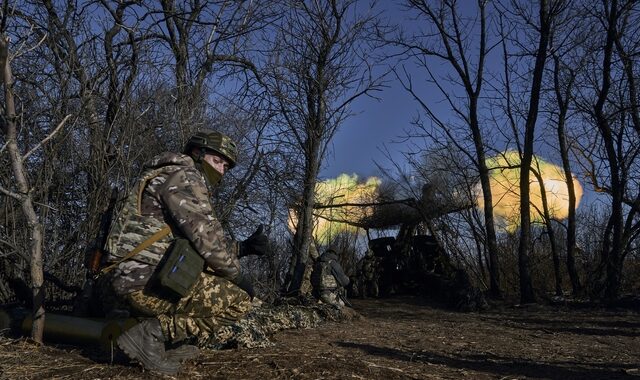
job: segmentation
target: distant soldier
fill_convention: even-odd
[[[311,277],[311,283],[313,287],[313,296],[323,302],[332,305],[338,308],[342,308],[345,304],[345,288],[349,283],[349,279],[344,272],[338,260],[337,252],[332,248],[328,248],[318,259],[314,265]]]
[[[146,369],[164,374],[176,374],[180,368],[180,361],[198,355],[198,348],[185,343],[195,341],[203,345],[216,330],[243,317],[251,308],[254,289],[249,277],[242,273],[238,258],[250,254],[264,255],[268,250],[268,240],[261,227],[244,242],[227,241],[220,223],[213,210],[207,185],[217,186],[225,172],[236,165],[237,147],[230,138],[216,131],[197,132],[189,139],[183,154],[167,152],[159,155],[146,164],[143,172],[112,223],[106,245],[108,266],[102,270],[102,285],[111,292],[133,317],[146,318],[117,338],[118,346],[132,359],[139,360]],[[165,344],[169,344],[178,349],[166,350]]]
[[[379,296],[379,290],[378,283],[380,271],[379,265],[380,261],[374,254],[372,250],[368,249],[362,260],[362,281],[361,296],[364,298],[368,296],[377,297]]]

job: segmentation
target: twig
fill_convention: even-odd
[[[389,367],[375,364],[367,361],[362,361],[365,363],[370,367],[382,368],[391,370],[404,373],[405,372],[401,369],[393,367]]]
[[[19,201],[21,201],[24,195],[19,193],[16,193],[6,189],[1,185],[0,186],[0,192]]]
[[[55,135],[62,127],[65,123],[71,116],[71,114],[66,115],[63,119],[54,130],[53,132],[52,132],[29,151],[25,154],[22,158],[23,161],[27,159],[29,155],[30,155],[35,151],[38,149]]]
[[[49,209],[54,211],[59,212],[59,209],[56,208],[52,206],[39,202],[34,201],[34,204],[36,204]]]
[[[33,46],[23,51],[22,52],[20,48],[16,50],[16,52],[11,60],[13,61],[14,60],[22,55],[23,55],[38,48],[47,38],[48,37],[48,33],[44,33],[42,37],[39,42],[38,42]],[[30,27],[30,31],[33,31],[34,28],[33,25]],[[26,39],[24,43],[23,41],[23,46],[26,42]]]

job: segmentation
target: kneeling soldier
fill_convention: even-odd
[[[250,310],[254,291],[251,281],[241,270],[238,258],[250,254],[264,255],[268,249],[268,240],[260,228],[244,242],[226,241],[221,224],[214,214],[207,185],[216,186],[226,171],[236,166],[237,146],[229,137],[216,131],[197,132],[190,138],[182,154],[166,152],[159,155],[146,164],[143,172],[111,226],[106,245],[109,265],[102,272],[108,285],[120,304],[124,305],[132,316],[146,319],[124,333],[117,340],[118,346],[132,359],[139,360],[146,369],[165,374],[176,374],[180,368],[180,361],[195,357],[199,351],[197,347],[185,343],[195,341],[203,345],[216,330],[241,318]],[[166,344],[178,348],[166,351]]]
[[[338,256],[333,248],[329,248],[319,257],[314,266],[311,276],[311,283],[313,287],[313,296],[323,302],[332,305],[338,308],[342,308],[345,304],[344,300],[345,288],[349,283],[349,279],[345,274],[338,260]]]

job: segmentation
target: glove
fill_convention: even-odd
[[[240,274],[236,279],[234,282],[237,286],[246,292],[251,298],[252,300],[255,296],[255,291],[253,287],[253,285],[250,279],[246,276],[242,274]]]
[[[263,232],[263,225],[261,224],[255,232],[245,240],[239,244],[239,250],[238,257],[243,257],[249,255],[254,255],[261,256],[270,253],[270,249],[268,237]]]

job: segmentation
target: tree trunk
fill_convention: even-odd
[[[562,96],[559,80],[560,64],[559,59],[555,58],[554,81],[554,88],[556,95],[559,111],[557,131],[560,152],[568,193],[568,206],[567,229],[566,243],[567,259],[567,269],[572,288],[572,293],[574,297],[580,295],[582,291],[578,274],[575,263],[576,239],[576,200],[575,189],[573,181],[573,176],[569,159],[569,150],[565,133],[565,127],[566,117],[570,100],[570,92],[576,75],[572,72],[565,96]]]
[[[30,237],[31,282],[33,297],[33,320],[31,336],[38,343],[42,343],[45,317],[44,302],[42,245],[43,241],[43,230],[36,213],[32,200],[32,194],[29,187],[23,160],[17,144],[17,135],[15,105],[12,89],[13,83],[9,57],[9,38],[5,35],[0,35],[0,61],[2,73],[2,81],[5,85],[6,119],[5,131],[7,143],[7,149],[18,192],[17,196],[29,227]]]
[[[491,192],[490,177],[490,172],[486,164],[485,148],[480,128],[478,117],[478,99],[480,94],[482,83],[484,62],[486,54],[486,31],[485,2],[478,2],[481,22],[480,47],[477,78],[475,92],[471,87],[471,78],[467,78],[466,90],[469,97],[469,113],[470,127],[474,143],[478,165],[478,170],[483,194],[484,206],[484,218],[486,234],[486,244],[488,253],[489,267],[490,295],[495,298],[501,298],[500,281],[500,274],[498,258],[498,249],[493,208],[493,197]]]
[[[306,156],[308,161],[305,172],[302,203],[300,207],[296,232],[294,236],[292,268],[293,269],[290,281],[286,287],[288,295],[303,295],[308,293],[309,287],[303,284],[310,266],[309,257],[309,250],[312,243],[313,221],[313,211],[315,203],[315,188],[319,166],[317,158],[317,153]],[[311,141],[311,150],[314,151],[317,144]]]
[[[478,158],[479,171],[481,186],[483,194],[484,210],[484,219],[486,234],[486,243],[488,254],[490,290],[491,297],[497,298],[501,297],[498,255],[498,249],[493,208],[493,201],[490,183],[490,172],[486,165],[485,151],[479,128],[472,128],[473,136],[476,147],[476,154]]]
[[[483,252],[486,258],[486,245],[483,245],[481,241],[481,235],[478,231],[475,225],[473,217],[469,217],[469,225],[470,225],[474,241],[476,247],[477,257],[477,262],[481,277],[483,282],[485,282],[487,274],[485,268],[485,261],[483,258]],[[487,262],[488,265],[488,259]]]
[[[548,11],[548,5],[546,0],[541,0],[539,7],[539,17],[540,23],[539,40],[532,80],[529,108],[525,125],[525,134],[523,154],[521,159],[520,180],[520,210],[521,224],[519,248],[518,252],[520,279],[520,294],[522,303],[530,303],[536,301],[532,284],[530,262],[531,245],[530,196],[530,172],[533,153],[533,144],[535,136],[535,127],[537,119],[542,81],[547,54],[547,48],[549,40],[551,24],[551,18]]]
[[[604,111],[606,102],[610,92],[611,84],[611,71],[613,47],[617,32],[616,24],[618,20],[617,0],[611,0],[608,12],[607,34],[603,57],[602,87],[599,92],[597,101],[594,107],[595,119],[605,147],[611,176],[610,183],[612,200],[611,213],[605,234],[602,255],[602,261],[606,267],[605,291],[604,296],[606,300],[613,301],[618,297],[621,279],[621,259],[623,228],[623,199],[624,185],[621,180],[619,170],[619,164],[616,149],[616,145],[608,118]]]
[[[553,228],[546,195],[546,189],[538,166],[533,172],[537,179],[540,187],[540,191],[543,209],[543,218],[545,223],[546,231],[548,235],[551,249],[554,273],[555,293],[556,296],[563,296],[562,286],[562,282],[560,266],[560,259],[556,243],[555,232]]]

